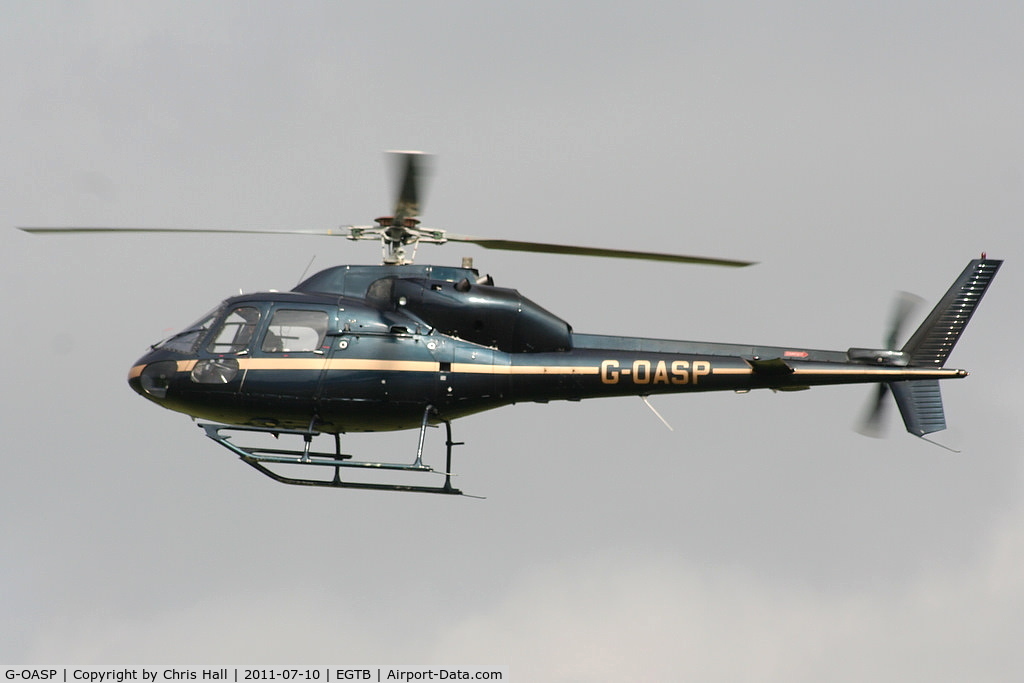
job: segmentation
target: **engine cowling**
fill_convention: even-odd
[[[517,290],[472,283],[467,279],[456,282],[428,279],[387,277],[373,282],[368,289],[366,297],[373,305],[394,310],[404,309],[442,333],[510,353],[551,352],[572,349],[572,330],[569,324],[520,294]]]

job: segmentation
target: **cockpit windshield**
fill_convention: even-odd
[[[190,353],[194,351],[196,345],[210,328],[220,309],[215,308],[198,320],[181,331],[164,340],[153,345],[153,349],[163,349],[185,353]]]

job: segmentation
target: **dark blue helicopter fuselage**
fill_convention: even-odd
[[[965,371],[932,367],[914,368],[851,355],[852,351],[832,351],[575,334],[566,322],[512,290],[481,283],[474,269],[421,266],[340,266],[317,273],[291,291],[234,296],[194,325],[155,346],[132,366],[128,381],[138,393],[169,409],[224,424],[289,429],[315,429],[331,433],[419,428],[428,405],[438,422],[514,403],[717,390],[800,389],[815,385],[962,377]]]

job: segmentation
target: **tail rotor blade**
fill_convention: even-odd
[[[873,438],[881,438],[885,436],[886,417],[889,404],[887,397],[891,390],[887,383],[882,382],[877,385],[877,390],[856,430],[860,434]],[[907,320],[913,312],[923,301],[920,297],[907,292],[898,292],[894,302],[884,342],[884,349],[889,350],[897,350],[902,330]]]
[[[888,406],[887,395],[890,391],[888,384],[884,383],[879,383],[874,397],[856,430],[860,434],[873,438],[883,438],[885,430],[885,422]]]
[[[897,349],[902,330],[907,320],[923,301],[922,297],[904,291],[898,293],[893,307],[893,311],[888,328],[889,332],[885,340],[885,348],[891,350]]]

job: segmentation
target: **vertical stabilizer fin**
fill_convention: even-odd
[[[938,380],[893,381],[889,386],[898,406],[908,432],[919,437],[946,429],[946,424],[942,400]]]
[[[942,367],[954,347],[1003,261],[992,259],[973,259],[902,349],[911,366],[923,366]]]

